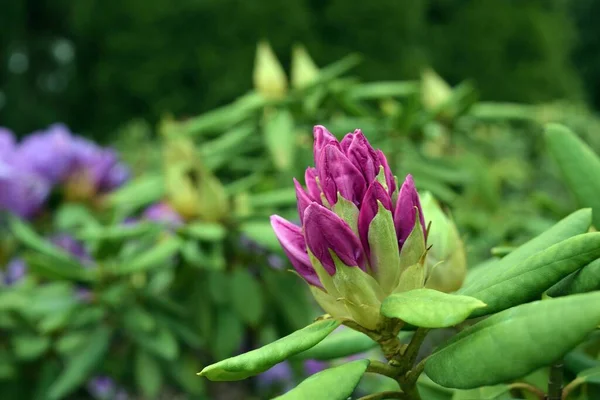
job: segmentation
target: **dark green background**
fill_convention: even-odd
[[[365,60],[355,72],[363,80],[414,79],[424,66],[431,66],[452,84],[471,77],[475,82],[483,99],[530,102],[540,102],[563,98],[600,103],[600,37],[595,17],[600,11],[600,0],[374,0],[273,0],[253,1],[231,0],[133,0],[113,1],[91,0],[4,0],[0,14],[0,123],[23,134],[56,121],[64,121],[77,131],[104,141],[120,125],[133,118],[141,117],[154,121],[166,112],[178,117],[193,115],[230,101],[250,88],[256,41],[267,38],[284,64],[288,66],[291,47],[296,42],[304,43],[318,65],[325,65],[351,52],[360,52]],[[19,54],[25,54],[28,66],[24,70]]]

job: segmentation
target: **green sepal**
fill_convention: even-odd
[[[352,202],[346,199],[338,192],[337,197],[337,201],[332,210],[335,213],[344,221],[348,224],[358,238],[358,219],[359,211],[356,205]]]
[[[384,207],[380,201],[377,201],[379,210],[369,225],[368,238],[370,249],[370,264],[374,275],[384,293],[390,293],[398,284],[400,276],[400,258],[397,237],[393,220],[392,213]]]

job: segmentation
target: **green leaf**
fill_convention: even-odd
[[[50,387],[48,393],[48,398],[52,400],[62,398],[72,392],[88,379],[96,366],[101,362],[109,348],[111,333],[108,328],[101,326],[88,338],[87,345],[81,351],[76,354],[68,361],[66,366],[55,382]]]
[[[600,293],[590,293],[534,302],[503,311],[484,320],[464,330],[437,349],[426,362],[425,371],[432,380],[443,386],[465,389],[498,384],[521,377],[560,358],[579,343],[600,324]]]
[[[238,315],[224,308],[217,311],[217,316],[216,323],[214,327],[213,338],[211,345],[211,350],[216,359],[220,359],[229,357],[239,350],[242,343],[245,332],[245,327]]]
[[[135,209],[159,200],[165,193],[164,181],[162,175],[146,175],[130,182],[125,186],[110,194],[108,198],[108,205],[130,209]]]
[[[296,143],[296,133],[294,130],[294,121],[290,112],[284,109],[279,110],[270,110],[264,114],[264,125],[263,132],[265,144],[270,154],[276,168],[281,171],[289,170],[293,166],[297,146]]]
[[[175,254],[178,252],[182,245],[182,240],[177,237],[173,236],[162,241],[146,252],[130,261],[125,264],[119,266],[114,272],[120,274],[129,274],[148,270],[159,267]]]
[[[281,252],[281,246],[277,239],[277,238],[270,223],[262,221],[252,221],[243,224],[240,228],[240,231],[254,241],[271,251],[277,252]]]
[[[122,241],[128,239],[137,238],[152,233],[158,233],[164,229],[160,224],[153,222],[148,222],[144,221],[129,225],[97,226],[89,227],[76,235],[79,240],[94,240],[117,241]]]
[[[134,341],[146,350],[151,353],[166,360],[174,360],[178,355],[180,350],[174,334],[164,327],[159,327],[155,332],[147,333],[136,331],[130,332],[130,335]]]
[[[334,320],[319,321],[263,347],[235,357],[230,358],[208,366],[201,371],[199,375],[204,376],[213,381],[224,381],[241,380],[265,371],[292,356],[308,349],[314,346],[321,341],[341,324]]]
[[[514,265],[506,266],[498,273],[492,273],[482,276],[457,293],[477,298],[487,304],[487,308],[476,310],[470,317],[474,317],[489,314],[523,303],[540,298],[543,292],[564,277],[600,257],[600,233],[586,233],[569,238]]]
[[[457,390],[451,389],[441,386],[434,382],[424,373],[419,376],[419,378],[416,384],[422,399],[433,400],[452,400],[453,393]]]
[[[50,346],[50,338],[42,336],[38,336],[29,334],[20,334],[12,337],[12,342],[15,356],[22,360],[31,360],[41,356]]]
[[[305,360],[307,359],[328,360],[344,357],[364,352],[377,346],[377,343],[366,335],[352,329],[346,328],[328,336],[322,341],[313,347],[301,353],[297,354],[294,358]]]
[[[431,289],[422,288],[400,293],[392,294],[383,301],[381,309],[381,314],[390,318],[397,318],[416,326],[428,328],[441,328],[453,326],[465,320],[475,309],[485,307],[485,303],[472,297],[444,293]]]
[[[347,92],[347,96],[353,100],[366,99],[381,99],[391,97],[403,97],[417,93],[419,89],[419,81],[390,81],[388,82],[380,82],[364,83],[353,87]]]
[[[352,394],[366,370],[369,364],[369,360],[357,360],[332,368],[320,372],[307,378],[294,389],[275,399],[280,400],[303,400],[307,399],[316,400],[347,400]]]
[[[140,392],[144,394],[144,397],[151,399],[156,398],[160,391],[162,385],[163,377],[159,364],[154,358],[144,351],[138,350],[135,360],[135,375],[137,386]]]
[[[509,386],[505,385],[497,385],[495,386],[487,386],[479,388],[467,390],[458,390],[453,394],[452,400],[502,400],[513,399],[509,392],[510,390]]]
[[[258,208],[263,207],[270,207],[291,206],[296,204],[296,196],[295,189],[286,189],[278,189],[266,192],[259,193],[249,196],[248,201],[250,206]]]
[[[189,236],[199,240],[206,241],[220,241],[224,239],[227,233],[226,228],[222,225],[217,223],[201,222],[195,222],[185,225],[181,230],[181,232]]]
[[[234,311],[238,314],[243,321],[251,325],[256,326],[260,321],[264,312],[264,303],[261,285],[256,280],[248,270],[243,268],[236,268],[231,274],[229,285],[232,306]]]
[[[600,259],[597,259],[574,273],[568,276],[549,289],[547,293],[552,297],[556,297],[564,295],[589,292],[600,289]]]
[[[600,384],[600,366],[592,368],[588,369],[587,369],[577,374],[577,378],[582,379],[584,382],[589,383]]]
[[[567,127],[556,124],[547,124],[545,132],[546,140],[550,153],[557,163],[561,171],[566,184],[574,195],[579,205],[583,207],[590,207],[594,210],[593,219],[594,225],[600,226],[600,159],[587,144],[580,139]]]

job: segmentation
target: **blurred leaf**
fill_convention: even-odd
[[[132,331],[130,333],[131,338],[147,351],[166,360],[173,360],[179,355],[179,348],[176,339],[171,331],[164,327],[160,326],[154,332]]]
[[[269,369],[273,366],[296,354],[311,348],[322,340],[341,324],[338,321],[332,320],[319,321],[263,347],[238,356],[223,360],[204,368],[198,375],[204,376],[213,381],[224,381],[241,380],[261,373]]]
[[[179,251],[183,243],[182,240],[174,236],[172,236],[160,242],[155,246],[143,254],[119,266],[114,272],[118,274],[129,274],[137,272],[147,271],[154,268],[160,267],[165,263]]]
[[[126,309],[125,309],[123,314],[124,324],[130,329],[135,331],[148,332],[152,332],[156,327],[156,321],[152,314],[147,311],[139,305],[135,305]]]
[[[231,304],[233,309],[240,317],[245,322],[253,326],[258,326],[264,312],[264,303],[261,286],[248,270],[243,268],[236,268],[231,274],[229,285],[229,289],[231,298]]]
[[[240,154],[245,153],[257,146],[252,145],[252,135],[256,133],[254,124],[250,124],[245,124],[223,133],[215,139],[211,141],[202,143],[199,152],[204,165],[209,169],[214,170],[225,165],[233,159],[238,158]]]
[[[600,384],[600,366],[592,368],[580,372],[577,374],[577,378],[582,379],[584,382],[589,383]]]
[[[380,99],[388,97],[403,97],[412,94],[417,93],[419,89],[419,83],[416,81],[390,81],[388,82],[383,82],[363,83],[355,86],[348,90],[347,95],[350,98],[355,100],[362,99]]]
[[[419,377],[417,384],[418,389],[420,394],[423,399],[434,400],[452,400],[452,397],[455,390],[444,387],[434,382],[423,372]]]
[[[217,223],[201,222],[193,222],[186,225],[179,230],[184,234],[196,239],[204,241],[219,241],[224,239],[227,233],[226,228],[222,225]]]
[[[4,350],[0,350],[0,380],[9,380],[15,376],[17,363],[12,359],[8,351]]]
[[[193,357],[186,356],[170,364],[167,369],[168,371],[179,384],[188,392],[195,395],[202,395],[205,393],[204,380],[200,379],[196,376],[196,372],[200,367],[200,365]]]
[[[309,293],[305,284],[301,281],[299,277],[291,273],[282,274],[277,271],[268,270],[262,272],[262,276],[265,281],[266,286],[272,297],[271,304],[280,309],[289,326],[293,329],[300,329],[310,322],[314,316],[313,307]]]
[[[85,229],[77,234],[77,238],[84,241],[93,240],[99,240],[122,241],[127,239],[138,238],[151,233],[157,234],[163,229],[161,225],[153,222],[142,221],[131,224],[124,224],[109,226],[96,226]]]
[[[486,303],[488,307],[473,311],[472,317],[484,315],[503,310],[507,308],[539,298],[543,292],[564,277],[589,263],[600,256],[600,233],[588,233],[572,237],[550,247],[518,263],[506,266],[502,270],[482,276],[476,281],[458,291],[459,294],[474,297]]]
[[[265,207],[269,207],[292,206],[296,204],[296,196],[295,189],[291,188],[286,188],[284,189],[278,189],[267,192],[264,192],[250,195],[248,200],[250,205],[256,208]]]
[[[345,357],[364,352],[377,346],[377,343],[364,334],[349,328],[345,328],[330,335],[313,347],[301,353],[297,354],[294,358],[305,360],[307,359],[328,360]]]
[[[150,399],[156,398],[160,391],[162,385],[163,377],[160,366],[154,358],[145,352],[138,350],[136,353],[134,368],[136,381],[138,389],[146,397]]]
[[[55,345],[56,351],[60,354],[64,356],[71,356],[87,343],[90,336],[90,331],[76,331],[74,332],[67,332],[56,341]]]
[[[441,346],[429,357],[425,367],[426,374],[438,384],[448,387],[468,389],[497,384],[521,377],[560,358],[579,343],[600,324],[600,308],[596,307],[600,299],[600,293],[592,293],[534,302],[500,312],[464,330]]]
[[[486,304],[472,297],[448,294],[431,289],[416,289],[405,292],[392,294],[383,301],[381,308],[381,314],[389,318],[397,318],[415,326],[429,328],[441,328],[453,326],[467,319],[472,312],[476,309],[486,307]]]
[[[56,280],[65,279],[63,280],[90,282],[97,280],[97,271],[83,266],[70,261],[64,262],[66,261],[45,254],[35,253],[26,253],[24,258],[28,267],[34,272],[44,277]]]
[[[590,207],[594,210],[593,217],[594,226],[600,227],[600,159],[587,144],[580,139],[570,130],[566,127],[556,124],[550,124],[546,126],[546,139],[551,154],[559,166],[565,181],[570,190],[574,195],[581,207]]]
[[[217,310],[216,323],[213,328],[213,339],[211,345],[211,350],[217,360],[229,357],[238,352],[242,351],[241,346],[244,338],[245,328],[242,322],[238,316],[227,309],[223,308]]]
[[[108,350],[111,336],[111,332],[108,328],[101,326],[89,336],[87,344],[83,349],[68,360],[66,366],[56,380],[49,389],[48,396],[49,399],[60,399],[71,393],[90,377],[90,375],[101,361]]]
[[[107,200],[109,205],[116,207],[122,207],[131,210],[156,202],[164,196],[165,190],[163,178],[161,175],[148,174],[129,182],[128,184],[110,194]]]
[[[64,204],[55,212],[54,218],[56,229],[60,231],[68,231],[84,227],[90,225],[90,226],[99,225],[98,221],[93,216],[88,208],[80,204]]]
[[[472,400],[476,399],[481,400],[509,400],[513,398],[510,394],[509,386],[505,385],[498,385],[496,386],[487,386],[479,388],[467,390],[459,390],[455,391],[452,400]]]
[[[296,139],[296,135],[293,118],[289,111],[282,109],[273,109],[265,111],[263,123],[263,135],[265,143],[275,166],[278,170],[285,171],[289,170],[294,164],[295,154],[297,150]]]
[[[281,251],[281,246],[269,222],[265,221],[261,222],[255,221],[250,221],[241,225],[240,232],[261,246],[266,248],[270,251],[277,252]]]
[[[12,344],[14,353],[17,358],[23,360],[32,360],[41,356],[49,348],[51,343],[49,337],[40,336],[29,334],[19,334],[12,337]]]
[[[280,400],[302,400],[306,399],[317,400],[347,400],[352,394],[366,370],[369,364],[369,360],[357,360],[333,368],[327,369],[306,379],[295,388],[288,392],[276,398]]]

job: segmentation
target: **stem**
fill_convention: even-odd
[[[425,338],[429,331],[429,329],[423,328],[418,328],[416,331],[409,344],[402,356],[405,360],[406,363],[408,363],[407,370],[412,367],[418,354],[420,348]]]
[[[374,400],[393,399],[397,399],[410,400],[406,395],[405,393],[397,391],[385,391],[387,392],[382,392],[362,397],[357,400]]]
[[[561,400],[562,396],[563,380],[563,362],[559,361],[551,366],[549,378],[548,383],[548,400]]]
[[[562,394],[562,400],[567,400],[568,397],[571,392],[576,388],[585,382],[584,380],[580,378],[576,378],[564,387]]]
[[[544,400],[545,398],[545,393],[540,389],[532,385],[522,382],[519,382],[511,384],[509,386],[512,391],[513,389],[520,390],[524,390],[529,392],[536,396],[539,400]]]
[[[374,360],[370,360],[370,364],[367,368],[367,372],[375,373],[386,376],[391,378],[396,379],[399,373],[399,369],[387,364],[380,361]]]

